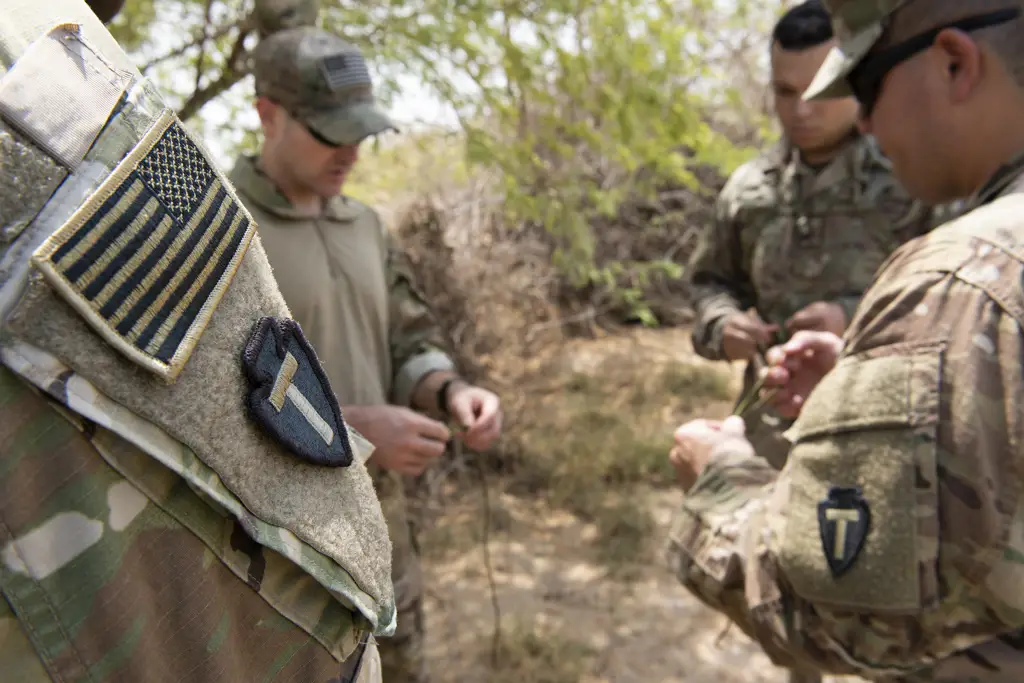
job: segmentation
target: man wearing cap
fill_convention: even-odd
[[[452,420],[465,430],[460,437],[471,449],[486,450],[500,434],[501,415],[497,396],[460,379],[444,349],[443,336],[413,281],[408,264],[374,210],[339,192],[357,159],[361,141],[395,127],[375,103],[367,64],[358,49],[326,31],[304,28],[282,31],[262,41],[253,55],[253,70],[264,141],[258,158],[240,157],[230,177],[257,221],[259,234],[290,310],[313,344],[337,393],[345,419],[376,446],[370,461],[393,543],[393,574],[399,614],[396,635],[380,643],[385,679],[392,683],[428,680],[423,654],[422,579],[416,547],[407,516],[401,475],[418,475],[443,452],[451,433],[445,421]]]
[[[381,683],[381,668],[374,637],[393,634],[396,624],[387,526],[365,464],[372,447],[347,426],[315,354],[290,316],[255,233],[255,223],[197,138],[185,127],[152,82],[139,73],[104,26],[121,8],[120,0],[4,0],[0,28],[0,618],[0,678],[6,683],[187,681],[191,683],[268,682]]]
[[[752,391],[764,362],[763,353],[774,341],[802,330],[832,331],[840,336],[878,267],[897,246],[928,231],[941,217],[920,202],[913,201],[893,177],[890,165],[873,138],[856,130],[858,103],[851,97],[808,103],[799,99],[836,40],[821,0],[808,0],[789,9],[778,21],[772,33],[770,49],[774,105],[784,136],[770,150],[735,170],[716,201],[715,220],[707,224],[688,266],[696,318],[692,334],[695,351],[711,360],[747,362],[742,397]],[[792,424],[766,405],[745,411],[749,437],[760,455],[780,469],[790,447],[783,434]]]
[[[790,435],[795,444],[781,473],[774,472],[752,453],[741,419],[697,420],[679,427],[671,457],[687,495],[672,533],[672,562],[682,583],[703,601],[729,615],[779,663],[807,662],[823,670],[880,680],[1006,683],[1024,680],[1024,362],[1024,27],[1020,0],[825,0],[840,40],[803,96],[808,99],[855,95],[861,107],[861,126],[876,137],[902,183],[914,197],[933,203],[967,198],[964,215],[901,247],[882,268],[860,304],[843,339],[827,333],[802,332],[769,353],[768,386],[778,411],[797,418]]]

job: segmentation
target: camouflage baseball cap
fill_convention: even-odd
[[[357,47],[328,32],[310,26],[281,30],[262,40],[254,51],[252,65],[257,95],[266,97],[278,103],[320,137],[333,145],[356,144],[368,137],[396,127],[390,119],[376,104],[372,90],[372,82],[365,59]]]
[[[884,32],[888,17],[909,0],[822,0],[831,17],[833,28],[838,44],[830,51],[809,87],[801,97],[805,100],[825,99],[849,96],[853,94],[847,81],[849,74],[868,53]]]

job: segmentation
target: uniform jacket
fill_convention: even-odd
[[[874,680],[1005,683],[1024,680],[1024,486],[1020,444],[1024,442],[1024,337],[1024,155],[1003,169],[971,200],[962,216],[901,247],[887,260],[853,316],[840,360],[811,393],[789,434],[795,443],[785,468],[778,474],[738,441],[720,448],[686,496],[672,536],[672,563],[682,583],[704,602],[728,614],[779,663],[803,662],[825,671],[854,674]]]
[[[294,327],[255,232],[255,224],[205,151],[81,0],[7,0],[0,25],[0,151],[5,177],[0,187],[0,591],[0,661],[4,680],[23,682],[294,681],[380,683],[380,666],[374,638],[395,632],[395,611],[387,530],[365,463],[371,449],[331,408],[329,385]],[[347,455],[317,463],[308,453]]]

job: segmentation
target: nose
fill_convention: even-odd
[[[338,148],[337,147],[336,159],[340,162],[350,164],[355,163],[359,155],[359,147],[356,145],[344,145]]]
[[[803,100],[800,96],[796,100],[795,114],[799,118],[807,118],[811,113],[813,109],[813,104]]]

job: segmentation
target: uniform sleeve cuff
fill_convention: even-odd
[[[426,375],[438,371],[455,371],[455,366],[453,362],[445,353],[435,350],[431,350],[413,357],[400,367],[395,377],[392,401],[397,405],[410,406],[415,389]]]

